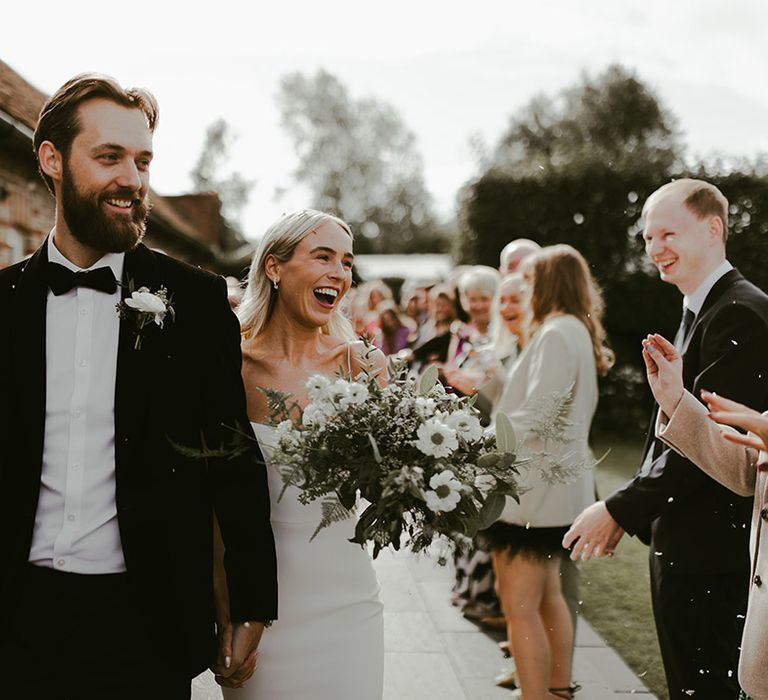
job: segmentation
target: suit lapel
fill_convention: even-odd
[[[699,312],[696,316],[692,326],[682,347],[681,355],[684,357],[689,345],[697,330],[698,325],[705,314],[717,301],[722,295],[728,287],[744,277],[734,268],[718,279],[709,292]]]
[[[42,465],[42,455],[45,425],[46,397],[46,314],[48,287],[46,274],[47,253],[47,240],[29,260],[19,278],[16,288],[15,319],[11,326],[16,329],[11,335],[13,346],[12,356],[13,370],[17,385],[23,422],[28,431],[32,462],[38,469],[37,477]]]
[[[127,442],[129,436],[137,435],[151,405],[151,397],[154,374],[152,363],[155,355],[148,343],[143,342],[140,349],[135,349],[136,329],[131,318],[122,318],[120,324],[115,393],[115,433],[118,444],[122,441]],[[126,253],[122,284],[122,300],[129,296],[129,283],[137,290],[144,285],[152,291],[157,291],[157,264],[154,256],[142,243],[134,250]],[[153,329],[144,329],[143,335]]]

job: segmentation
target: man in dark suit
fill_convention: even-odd
[[[671,698],[724,700],[739,697],[736,669],[748,590],[745,584],[749,569],[748,538],[752,498],[738,497],[654,437],[655,409],[642,467],[630,483],[583,512],[562,541],[565,547],[573,546],[572,558],[610,555],[624,531],[650,544],[650,568],[654,616]],[[734,270],[724,255],[729,203],[716,187],[703,181],[685,179],[672,182],[653,193],[644,206],[646,252],[659,270],[662,280],[676,285],[684,296],[684,316],[675,343],[682,355],[685,387],[696,396],[704,389],[727,395],[761,411],[768,408],[768,297]]]
[[[158,107],[147,91],[126,90],[104,75],[81,75],[66,83],[43,107],[34,140],[40,169],[56,200],[55,230],[29,260],[0,271],[0,489],[4,499],[0,514],[0,668],[4,693],[11,697],[53,700],[136,698],[182,699],[190,697],[190,679],[215,661],[217,653],[213,582],[215,520],[223,541],[229,616],[219,615],[219,633],[232,631],[232,653],[216,667],[224,684],[239,685],[251,674],[264,623],[276,617],[276,565],[265,471],[246,455],[228,459],[195,459],[177,446],[204,448],[232,442],[229,426],[249,431],[240,371],[239,326],[229,307],[224,280],[147,249],[142,243],[148,209],[149,169]]]

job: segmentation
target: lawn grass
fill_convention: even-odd
[[[583,603],[582,612],[593,627],[619,654],[652,692],[661,700],[668,700],[666,685],[651,608],[648,566],[648,548],[636,539],[624,536],[612,559],[600,559],[582,563],[580,592]],[[609,448],[611,453],[596,467],[596,479],[600,497],[604,497],[631,478],[640,463],[642,444],[619,439],[601,439],[595,446],[595,454],[600,456]]]

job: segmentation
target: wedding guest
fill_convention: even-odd
[[[500,396],[506,376],[505,370],[509,368],[523,346],[525,341],[525,331],[523,325],[524,310],[521,297],[524,277],[519,273],[506,275],[501,281],[495,303],[499,319],[495,327],[493,340],[487,348],[494,361],[483,374],[474,373],[461,368],[444,368],[443,372],[449,384],[465,395],[478,395],[475,407],[489,419]]]
[[[450,286],[443,284],[436,284],[429,292],[431,315],[422,328],[419,342],[414,344],[412,358],[416,369],[420,366],[425,366],[434,362],[445,363],[447,356],[451,329],[456,320],[456,294]]]
[[[457,368],[443,370],[449,385],[470,396],[479,391],[476,407],[481,411],[487,423],[500,395],[507,369],[514,360],[523,344],[523,311],[521,296],[523,281],[521,274],[507,275],[501,282],[494,306],[499,316],[493,342],[488,350],[494,358],[494,365],[488,369],[480,381],[473,373]],[[454,560],[455,577],[452,592],[452,599],[455,605],[459,606],[466,617],[479,620],[483,625],[506,629],[506,625],[495,590],[495,578],[489,553],[481,547],[474,546],[470,551],[455,555]],[[507,644],[503,652],[509,653]]]
[[[532,240],[524,238],[519,238],[508,243],[502,250],[500,254],[500,264],[499,269],[501,274],[504,275],[516,272],[524,260],[541,249],[540,245]]]
[[[564,539],[574,558],[611,554],[625,531],[650,544],[651,591],[654,615],[670,696],[674,700],[704,699],[718,700],[738,696],[737,669],[742,622],[747,603],[748,537],[752,499],[734,494],[653,436],[656,407],[643,462],[634,480],[582,513]],[[768,296],[741,276],[726,259],[729,202],[714,185],[700,180],[680,179],[665,185],[651,195],[643,207],[645,251],[659,270],[662,281],[675,285],[683,295],[683,319],[674,343],[683,358],[684,387],[696,397],[703,388],[732,396],[739,402],[760,410],[768,409],[768,393],[760,377],[768,377]]]
[[[510,372],[497,407],[509,417],[518,436],[528,436],[528,449],[545,454],[548,461],[566,465],[580,473],[571,483],[550,483],[544,468],[531,470],[521,479],[526,488],[518,503],[509,497],[498,522],[484,532],[492,552],[497,579],[497,588],[508,625],[508,636],[515,660],[518,685],[525,700],[544,700],[552,697],[569,699],[579,687],[572,683],[573,624],[561,588],[562,537],[578,513],[594,499],[592,457],[587,438],[598,400],[597,375],[606,373],[613,363],[613,353],[605,346],[605,332],[602,325],[603,302],[583,257],[569,245],[558,245],[545,248],[528,258],[523,265],[530,339]],[[554,443],[536,438],[530,431],[553,396],[570,397],[563,442]]]
[[[408,347],[410,338],[413,332],[412,326],[404,321],[396,305],[392,302],[385,302],[379,304],[377,310],[379,321],[379,327],[373,336],[373,342],[386,356],[393,355]]]
[[[429,302],[428,293],[426,287],[407,282],[405,282],[401,290],[401,307],[405,316],[411,320],[415,329],[412,344],[415,346],[420,344],[423,340],[423,335],[424,327],[429,318]]]
[[[82,74],[65,83],[44,104],[33,138],[40,172],[55,199],[55,226],[41,247],[27,260],[0,271],[0,323],[5,330],[0,350],[0,489],[5,499],[0,515],[3,562],[0,572],[0,663],[2,696],[35,700],[83,698],[188,700],[191,678],[215,663],[216,625],[213,608],[214,524],[217,518],[226,549],[226,585],[232,611],[225,631],[230,641],[229,664],[222,656],[218,674],[237,686],[251,674],[264,623],[277,615],[277,577],[266,474],[244,453],[230,459],[195,459],[174,448],[226,444],[233,434],[222,426],[239,426],[248,436],[245,396],[240,375],[239,328],[228,304],[225,280],[150,249],[142,244],[149,210],[149,182],[158,109],[154,96],[142,89],[125,89],[106,75]],[[148,296],[135,297],[128,289],[147,286]]]
[[[392,291],[388,285],[381,280],[374,280],[364,283],[358,287],[356,296],[359,297],[365,309],[365,332],[371,339],[379,327],[379,319],[377,311],[378,305],[385,301],[393,301],[394,299]]]
[[[446,363],[449,368],[464,367],[467,371],[484,372],[491,359],[487,355],[478,353],[480,349],[490,344],[496,321],[492,314],[492,305],[499,283],[499,273],[494,269],[486,266],[478,265],[470,268],[459,278],[459,293],[461,304],[468,316],[468,321],[453,329],[448,349]]]
[[[652,335],[645,340],[643,352],[649,383],[660,408],[655,428],[657,437],[688,459],[724,486],[739,495],[754,497],[750,535],[751,571],[748,601],[739,661],[738,678],[741,686],[753,700],[765,700],[768,696],[768,676],[765,671],[768,654],[768,599],[763,591],[764,581],[768,581],[768,534],[765,530],[768,519],[768,416],[741,404],[706,391],[701,391],[706,407],[684,388],[682,358],[673,345],[660,335]],[[751,433],[747,435],[727,426],[734,426]]]

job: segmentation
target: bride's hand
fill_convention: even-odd
[[[240,688],[250,679],[256,668],[258,654],[257,650],[264,628],[264,623],[256,621],[250,622],[238,623],[230,627],[230,647],[231,651],[230,664],[216,675],[216,682],[225,687]]]
[[[230,622],[225,623],[218,623],[218,655],[215,664],[211,669],[217,676],[227,672],[231,666],[232,650],[232,640],[233,628]]]

